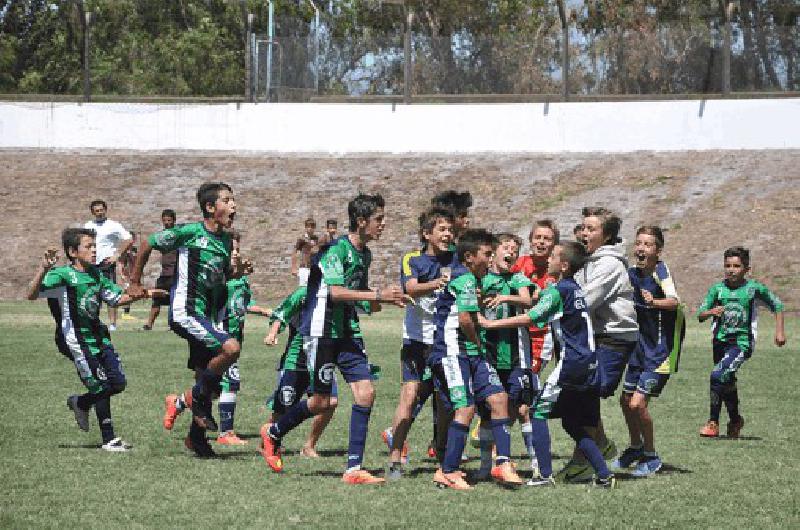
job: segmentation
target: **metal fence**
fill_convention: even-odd
[[[225,97],[254,101],[303,101],[358,97],[418,98],[455,96],[606,97],[718,94],[742,92],[792,92],[800,90],[800,25],[752,27],[714,17],[690,24],[684,21],[646,25],[635,29],[587,29],[552,8],[536,27],[524,32],[476,34],[464,29],[433,37],[418,23],[403,27],[403,15],[394,31],[378,33],[364,29],[359,35],[337,35],[335,17],[317,12],[317,20],[285,20],[264,34],[252,15],[227,26],[237,30],[226,30],[203,18],[192,28],[158,32],[126,26],[125,19],[98,25],[98,18],[113,14],[50,10],[41,16],[65,18],[41,36],[61,43],[57,57],[41,57],[42,49],[18,50],[17,63],[28,59],[41,67],[16,74],[0,71],[0,91],[25,97],[34,93],[69,95],[87,100],[118,97]],[[13,42],[14,35],[0,35],[0,62],[5,42]]]

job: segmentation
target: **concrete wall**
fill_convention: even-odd
[[[146,150],[238,150],[268,152],[319,152],[323,153],[406,152],[455,153],[474,152],[606,152],[755,149],[800,149],[800,99],[629,102],[438,105],[330,104],[217,104],[39,103],[0,102],[0,148],[90,148]]]

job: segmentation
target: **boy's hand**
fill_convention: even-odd
[[[169,292],[167,290],[161,289],[145,289],[146,297],[150,298],[159,297],[167,297],[169,296]]]
[[[132,283],[126,288],[125,292],[132,298],[137,300],[146,297],[146,291],[142,285],[137,283]]]
[[[492,309],[494,309],[506,301],[505,295],[495,294],[497,295],[490,295],[484,299],[485,307]]]
[[[491,327],[491,320],[487,319],[482,313],[477,313],[477,317],[478,325],[483,328],[487,328],[487,329]]]
[[[644,289],[641,290],[642,297],[644,301],[647,306],[651,306],[653,303],[654,297],[652,293]]]
[[[271,332],[267,334],[267,335],[264,339],[264,344],[268,346],[273,346],[277,345],[278,339],[277,340],[277,335]]]
[[[408,297],[403,292],[399,285],[392,285],[384,288],[380,290],[380,303],[389,303],[401,308],[405,307]]]
[[[48,270],[54,266],[57,262],[58,258],[58,254],[56,249],[51,247],[46,250],[42,259],[41,265],[44,270]]]
[[[783,347],[786,343],[786,339],[784,334],[782,333],[776,333],[775,338],[775,344],[779,347]]]
[[[715,317],[719,317],[723,315],[724,313],[724,306],[717,306],[707,311],[708,314],[713,316]]]

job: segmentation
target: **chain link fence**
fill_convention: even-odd
[[[792,92],[800,90],[800,26],[726,24],[723,18],[644,24],[634,29],[591,28],[577,20],[563,21],[553,7],[526,30],[477,34],[465,29],[434,35],[416,20],[405,36],[401,7],[391,11],[396,23],[393,30],[378,32],[367,29],[338,33],[336,17],[323,11],[317,23],[298,16],[273,22],[273,32],[266,31],[263,15],[255,23],[231,1],[209,16],[175,13],[175,19],[186,23],[165,24],[137,2],[124,2],[128,9],[87,12],[81,2],[58,2],[59,7],[45,10],[23,28],[8,24],[12,8],[0,13],[4,31],[0,37],[0,90],[10,97],[26,98],[39,93],[91,100],[119,97],[142,98],[226,97],[239,100],[295,102],[363,98],[414,98],[459,96],[604,97],[679,96],[701,94]],[[191,9],[192,3],[179,2],[174,9]],[[33,46],[37,42],[49,42],[49,46]],[[412,60],[406,69],[406,53]]]

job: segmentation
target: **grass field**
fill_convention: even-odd
[[[308,426],[286,438],[286,471],[281,475],[272,474],[256,451],[258,428],[266,417],[264,398],[275,389],[275,364],[283,345],[269,350],[260,343],[266,327],[264,320],[249,316],[248,336],[240,363],[243,381],[236,421],[238,431],[251,440],[249,447],[220,449],[223,458],[206,462],[191,457],[182,446],[189,416],[180,417],[173,433],[161,428],[163,395],[187,385],[186,346],[167,329],[163,316],[152,333],[137,331],[142,322],[123,322],[112,340],[123,358],[129,382],[127,391],[111,400],[117,433],[136,447],[128,454],[108,454],[98,449],[99,433],[93,413],[90,433],[80,432],[65,405],[65,397],[82,389],[72,365],[53,348],[53,325],[45,303],[0,303],[0,384],[4,390],[3,423],[7,433],[0,439],[0,527],[116,528],[121,527],[430,527],[455,526],[496,527],[798,527],[800,425],[796,408],[800,395],[796,379],[800,369],[796,346],[800,328],[796,318],[788,317],[788,345],[780,350],[772,344],[773,318],[762,316],[759,347],[740,373],[741,410],[747,421],[741,440],[702,440],[696,432],[708,415],[709,328],[691,321],[681,366],[653,407],[658,448],[666,467],[657,477],[641,480],[620,480],[616,491],[595,491],[583,486],[561,486],[555,489],[506,491],[488,482],[467,493],[436,490],[431,483],[435,463],[422,457],[431,433],[429,408],[422,413],[410,436],[411,458],[407,479],[381,487],[351,487],[339,482],[345,461],[350,403],[349,391],[342,392],[340,408],[319,445],[324,458],[312,461],[296,454]],[[400,312],[393,310],[364,320],[365,336],[371,360],[382,367],[365,460],[366,468],[381,471],[387,454],[378,434],[391,420],[399,388],[398,355]],[[628,439],[616,400],[605,401],[602,411],[609,434],[622,449]],[[554,465],[558,470],[572,445],[558,423],[552,422]],[[513,454],[524,454],[517,426],[513,430]],[[132,310],[139,319],[146,315],[144,303]]]

